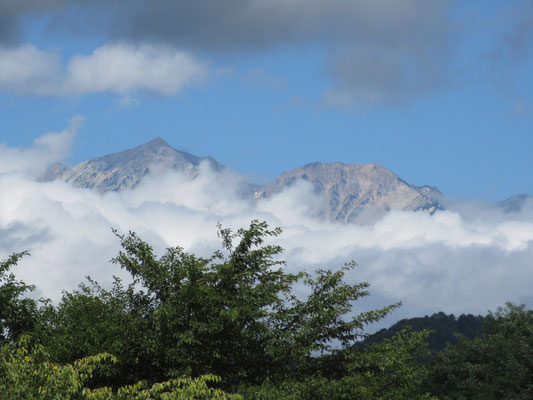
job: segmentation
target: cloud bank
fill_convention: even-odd
[[[488,62],[493,63],[501,80],[508,80],[531,61],[532,37],[530,0],[519,0],[504,4],[472,5],[463,1],[432,0],[405,0],[400,2],[387,0],[237,0],[192,2],[187,0],[160,0],[156,3],[139,0],[122,1],[96,0],[90,2],[79,0],[20,0],[0,2],[0,43],[14,44],[23,40],[25,24],[33,20],[41,21],[42,35],[92,36],[139,46],[149,43],[187,50],[187,54],[209,55],[216,59],[221,55],[250,55],[276,48],[317,47],[324,50],[323,69],[330,79],[330,86],[322,96],[326,105],[362,107],[394,103],[450,87],[459,82],[477,78]],[[91,65],[95,87],[108,91],[122,91],[124,86],[161,91],[161,83],[133,74],[122,77],[100,71],[101,57],[114,57],[103,50],[81,60]],[[493,42],[489,46],[490,61],[483,50],[465,53],[464,43],[487,31],[494,32]],[[166,60],[171,64],[178,59],[187,65],[177,68],[183,76],[169,86],[178,88],[189,79],[186,71],[198,69],[190,55],[185,62],[180,55]],[[92,89],[83,76],[73,75],[79,79],[70,89],[75,92]],[[142,55],[121,54],[122,60],[131,59],[138,65],[146,65]],[[74,70],[85,75],[85,67]],[[156,68],[152,65],[147,72],[151,72]],[[113,76],[118,82],[109,83]]]
[[[313,217],[313,208],[322,201],[306,183],[299,183],[274,197],[256,202],[240,198],[235,192],[244,179],[235,173],[211,170],[208,164],[203,165],[196,180],[171,170],[162,170],[144,179],[138,187],[129,191],[100,195],[90,190],[78,189],[59,181],[40,183],[35,181],[34,159],[52,161],[44,155],[50,147],[58,150],[54,155],[59,159],[71,139],[71,129],[63,133],[46,135],[28,149],[14,149],[2,144],[0,152],[0,258],[6,258],[11,252],[29,249],[32,255],[24,259],[15,270],[17,276],[39,287],[39,294],[57,300],[62,289],[73,289],[87,274],[104,284],[109,284],[112,275],[125,276],[118,266],[108,263],[119,251],[119,242],[111,231],[111,226],[124,233],[132,230],[151,243],[160,255],[166,247],[179,245],[192,252],[207,256],[220,245],[215,231],[217,222],[234,229],[247,226],[252,219],[266,220],[273,226],[281,226],[284,232],[276,242],[286,249],[283,256],[290,271],[336,268],[353,259],[360,265],[348,278],[352,282],[369,281],[372,293],[364,307],[376,307],[400,300],[405,304],[395,317],[421,315],[438,311],[484,313],[509,301],[533,303],[531,288],[533,281],[533,203],[523,208],[521,212],[506,214],[493,207],[460,207],[430,215],[423,213],[393,211],[375,223],[367,225],[348,225],[323,222]],[[15,168],[12,164],[15,158],[19,160]]]
[[[20,37],[25,17],[45,18],[43,34],[102,35],[109,40],[133,43],[158,43],[216,56],[223,54],[252,54],[278,47],[316,45],[324,47],[328,54],[323,62],[332,79],[332,86],[325,96],[326,103],[333,105],[363,105],[393,101],[444,86],[451,59],[450,46],[454,41],[458,27],[450,16],[455,3],[444,0],[410,0],[399,2],[384,0],[304,0],[240,0],[191,2],[186,0],[160,0],[156,4],[140,0],[133,0],[126,2],[108,1],[23,0],[0,5],[0,41],[11,43]],[[110,91],[123,88],[120,84],[109,84],[107,78],[95,80]],[[98,57],[95,52],[90,63],[95,69]],[[91,88],[81,79],[78,83],[85,88]]]
[[[90,55],[75,55],[63,66],[58,54],[41,50],[31,45],[0,48],[0,89],[23,94],[60,96],[110,92],[126,97],[133,92],[146,91],[164,95],[174,95],[189,86],[202,80],[208,72],[205,65],[187,53],[165,46],[144,45],[138,46],[116,43],[105,45],[96,49]]]

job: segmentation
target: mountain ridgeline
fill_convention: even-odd
[[[193,178],[197,175],[199,166],[202,161],[207,161],[214,170],[220,170],[224,167],[211,157],[201,158],[185,152],[179,151],[173,148],[160,138],[156,138],[149,142],[129,150],[87,160],[70,167],[59,163],[52,165],[42,177],[42,181],[60,179],[70,183],[77,187],[94,189],[99,192],[118,191],[133,188],[138,185],[142,178],[150,173],[155,165],[159,165],[188,173]]]
[[[327,201],[321,212],[328,220],[342,222],[363,222],[382,216],[388,211],[393,209],[413,211],[425,211],[432,213],[443,207],[439,204],[440,192],[435,188],[427,186],[416,187],[407,183],[381,165],[377,164],[360,165],[337,163],[325,163],[315,162],[292,170],[281,175],[273,182],[267,185],[256,194],[257,198],[269,197],[278,193],[298,180],[303,180],[311,183],[315,192],[324,196]]]
[[[366,338],[365,340],[356,344],[355,347],[359,347],[374,343],[378,343],[386,339],[390,339],[409,326],[413,331],[418,332],[429,329],[431,333],[427,341],[430,349],[440,351],[445,349],[448,344],[456,344],[458,339],[458,335],[462,335],[469,339],[481,336],[483,330],[483,326],[486,318],[480,315],[462,314],[457,318],[452,314],[446,314],[442,311],[429,316],[404,319],[397,322],[388,328],[382,329]]]
[[[299,181],[308,181],[312,186],[312,190],[323,198],[320,209],[315,210],[316,215],[331,221],[353,223],[363,223],[380,217],[390,210],[424,211],[431,213],[443,208],[439,202],[440,192],[435,188],[428,186],[415,186],[406,182],[379,164],[369,164],[365,165],[315,162],[294,169],[284,173],[272,182],[264,186],[245,183],[238,189],[242,197],[253,199],[269,198],[279,193]],[[202,162],[207,162],[212,170],[220,172],[227,169],[211,157],[202,158],[173,148],[160,137],[129,150],[87,160],[73,166],[69,166],[57,163],[49,167],[39,180],[44,181],[63,180],[77,187],[93,189],[101,193],[131,189],[137,186],[144,177],[156,171],[158,166],[184,172],[193,179],[199,174],[199,167]]]

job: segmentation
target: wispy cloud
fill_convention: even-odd
[[[16,47],[0,47],[0,88],[4,90],[21,93],[46,94],[54,90],[61,90],[61,61],[59,55],[51,52],[42,51],[31,45],[23,45]]]
[[[81,126],[84,118],[80,115],[73,117],[68,128],[58,133],[51,132],[40,137],[35,140],[33,147],[26,149],[10,148],[6,144],[0,143],[0,175],[13,174],[20,174],[27,175],[31,177],[38,177],[50,164],[64,159],[69,155],[71,144],[78,130]]]
[[[31,45],[15,47],[0,48],[0,89],[23,94],[58,96],[67,95],[80,95],[109,92],[120,95],[127,99],[131,99],[131,94],[141,91],[147,91],[169,96],[173,95],[205,78],[208,70],[205,65],[187,53],[165,46],[155,46],[149,45],[135,46],[124,44],[109,44],[98,48],[88,55],[75,55],[63,66],[58,54],[40,50]]]

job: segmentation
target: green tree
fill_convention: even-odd
[[[258,382],[266,377],[285,376],[302,371],[315,352],[328,352],[333,341],[347,345],[363,335],[363,326],[380,319],[400,304],[396,304],[376,311],[363,313],[347,318],[348,313],[352,312],[353,302],[368,294],[366,283],[350,285],[344,282],[344,274],[356,265],[348,264],[337,271],[319,270],[314,277],[304,273],[290,275],[284,271],[284,263],[278,257],[282,251],[281,247],[264,243],[265,238],[279,236],[281,229],[270,230],[265,222],[253,221],[248,229],[241,229],[236,232],[226,229],[219,230],[224,252],[218,250],[208,259],[185,253],[181,247],[169,249],[160,259],[156,258],[151,247],[133,233],[121,237],[124,250],[113,260],[132,274],[136,284],[141,284],[152,301],[156,360],[164,365],[164,369],[192,375],[211,373],[222,376],[226,383]],[[310,291],[306,299],[299,299],[292,291],[292,285],[301,279]]]
[[[364,326],[380,319],[400,305],[396,304],[371,312],[354,313],[353,303],[367,294],[368,283],[347,284],[344,279],[347,272],[356,267],[354,263],[347,264],[337,271],[321,270],[312,275],[306,273],[292,274],[285,272],[284,262],[280,260],[281,247],[265,243],[266,239],[278,236],[282,230],[269,228],[265,222],[253,221],[248,228],[235,231],[219,228],[223,248],[207,259],[187,253],[180,247],[169,248],[162,257],[157,258],[151,246],[133,233],[119,236],[123,249],[113,261],[132,274],[133,283],[125,288],[119,282],[108,292],[93,282],[72,293],[67,293],[58,307],[48,306],[41,314],[41,322],[35,334],[51,354],[66,362],[101,352],[108,352],[117,355],[121,369],[118,381],[132,383],[140,379],[146,379],[153,382],[175,377],[211,374],[221,376],[223,385],[232,388],[242,383],[258,384],[267,378],[278,379],[306,375],[312,366],[316,354],[331,352],[332,342],[348,346],[364,335]],[[308,290],[304,299],[293,294],[293,286],[300,281]]]
[[[79,289],[72,292],[65,292],[60,303],[56,305],[49,303],[39,309],[38,322],[32,333],[33,339],[45,346],[52,360],[61,363],[69,363],[89,355],[105,352],[117,355],[117,366],[111,373],[104,376],[96,376],[93,381],[97,385],[109,385],[117,387],[126,383],[133,383],[144,379],[155,381],[163,375],[160,370],[154,371],[152,350],[154,334],[150,317],[153,311],[150,302],[142,292],[135,291],[132,284],[125,287],[117,277],[111,289],[107,291],[89,278],[88,283],[79,285]]]
[[[494,313],[490,312],[485,321],[483,335],[470,340],[463,336],[459,340],[456,345],[448,347],[444,352],[437,354],[434,363],[434,370],[431,377],[432,392],[441,399],[503,399],[524,400],[533,398],[533,311],[525,309],[525,306],[518,306],[508,302],[504,308],[500,308]]]
[[[28,255],[28,252],[13,253],[7,260],[0,262],[0,346],[9,343],[13,343],[23,333],[29,331],[33,328],[35,312],[38,305],[37,301],[23,296],[34,290],[34,286],[28,285],[21,281],[17,281],[14,275],[10,270],[23,256]]]
[[[455,344],[459,333],[472,340],[475,336],[481,335],[484,321],[484,317],[470,314],[466,315],[462,314],[457,318],[452,314],[450,315],[440,312],[429,316],[404,319],[398,321],[388,328],[384,328],[368,337],[357,346],[364,346],[370,343],[376,343],[381,341],[386,338],[390,338],[407,327],[411,327],[415,331],[429,330],[432,332],[428,339],[428,345],[431,350],[442,350],[446,347],[448,343]]]
[[[407,329],[400,332],[390,339],[386,339],[379,343],[371,344],[363,348],[347,349],[320,360],[315,373],[301,378],[277,382],[267,381],[257,387],[242,387],[241,391],[248,400],[350,400],[354,399],[375,400],[425,400],[436,399],[427,392],[424,383],[430,372],[425,363],[427,356],[426,340],[430,331],[412,332]]]
[[[0,351],[0,398],[4,400],[144,400],[203,400],[238,400],[241,396],[228,394],[219,389],[211,387],[213,383],[218,383],[220,379],[214,376],[203,376],[196,378],[180,378],[150,385],[145,382],[138,382],[132,385],[121,386],[116,391],[109,387],[90,388],[85,385],[98,369],[109,369],[109,365],[117,362],[116,358],[106,353],[91,356],[78,360],[71,364],[57,364],[49,361],[49,356],[41,345],[28,347],[28,337],[22,337],[17,346],[11,345],[5,345]]]
[[[0,398],[7,400],[56,400],[76,398],[82,398],[83,386],[84,381],[92,376],[93,371],[99,363],[108,359],[112,360],[111,356],[104,354],[97,355],[80,360],[71,365],[60,365],[50,362],[48,355],[42,346],[28,347],[28,338],[23,336],[17,346],[11,345],[4,345],[0,352]]]

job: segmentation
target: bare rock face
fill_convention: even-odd
[[[322,163],[318,162],[305,165],[285,173],[256,193],[256,198],[265,198],[280,192],[300,179],[311,183],[316,193],[325,196],[326,204],[323,210],[319,210],[319,214],[332,221],[360,223],[383,216],[388,211],[393,209],[417,211],[422,210],[432,213],[443,207],[439,204],[440,192],[435,188],[427,186],[418,187],[408,184],[386,168],[378,164],[371,164],[363,165],[336,163]]]
[[[427,186],[416,187],[407,183],[379,164],[360,165],[336,163],[321,163],[317,162],[300,167],[279,176],[276,180],[264,187],[243,181],[236,189],[240,197],[249,199],[270,197],[299,180],[304,180],[311,183],[316,193],[323,196],[324,206],[314,213],[328,220],[352,223],[366,223],[381,217],[388,211],[394,209],[432,212],[442,208],[439,202],[440,193],[437,189]],[[41,181],[60,179],[70,183],[77,187],[92,189],[101,193],[111,191],[120,191],[136,187],[143,177],[153,172],[155,165],[187,173],[193,179],[198,175],[200,162],[208,162],[214,171],[221,171],[226,168],[210,157],[202,158],[174,149],[159,137],[149,142],[129,150],[87,160],[73,166],[68,166],[58,163],[51,166],[41,177]]]
[[[161,138],[156,138],[149,142],[129,150],[87,160],[71,167],[60,164],[53,164],[39,180],[48,181],[56,179],[61,179],[72,184],[77,187],[94,189],[99,192],[118,191],[135,187],[143,177],[150,173],[153,165],[160,165],[189,173],[193,178],[197,173],[199,164],[204,160],[210,163],[211,167],[216,170],[220,170],[224,167],[210,157],[202,158],[174,149]]]

